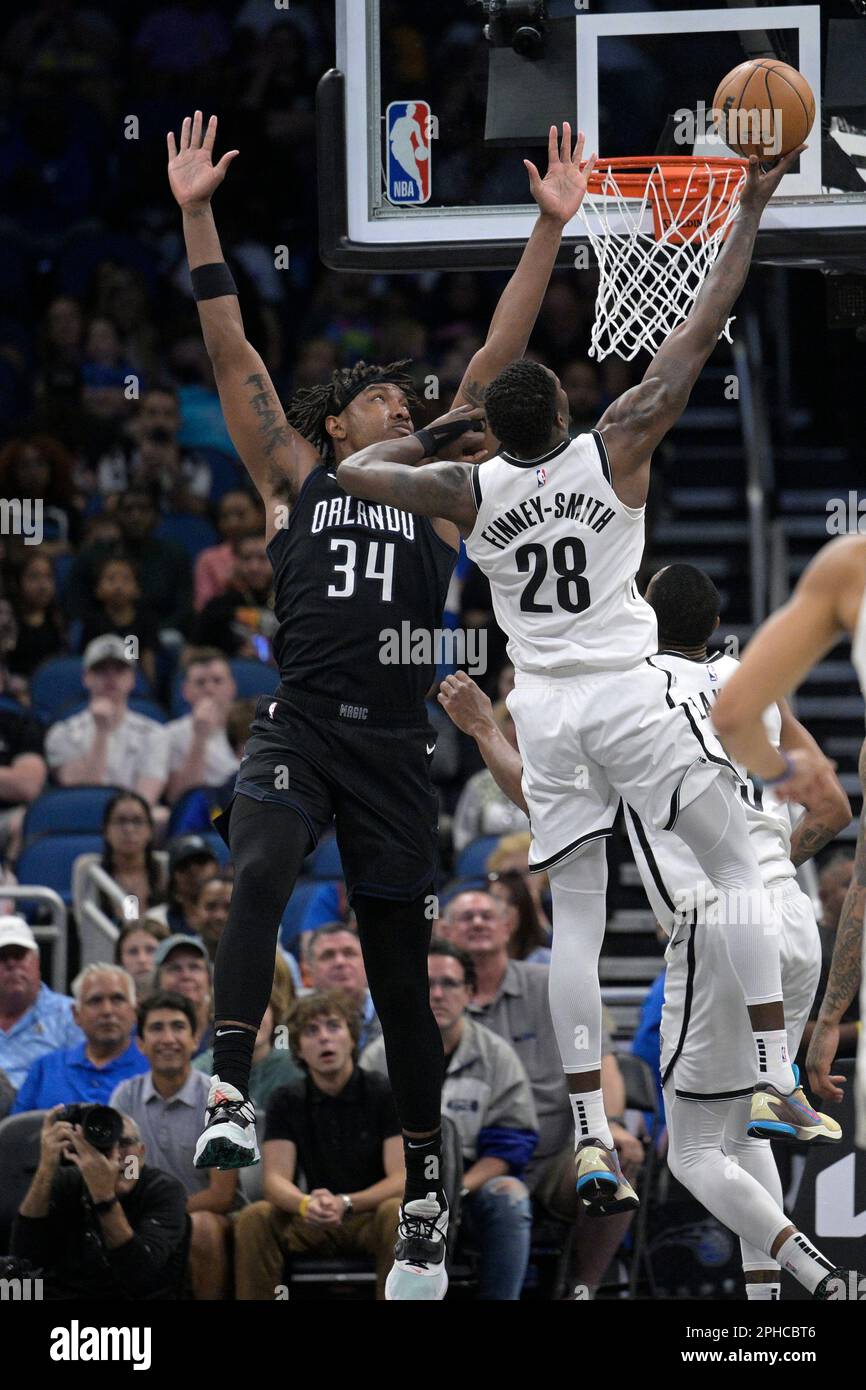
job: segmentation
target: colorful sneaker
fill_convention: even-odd
[[[433,1191],[424,1198],[407,1202],[401,1209],[394,1264],[386,1279],[385,1299],[389,1301],[434,1301],[444,1299],[448,1286],[445,1258],[449,1213],[444,1197],[440,1200]]]
[[[252,1101],[245,1099],[240,1091],[215,1075],[211,1079],[206,1115],[206,1125],[197,1142],[194,1157],[194,1167],[202,1168],[232,1169],[256,1164],[261,1160],[256,1135],[255,1112]]]
[[[616,1149],[608,1149],[599,1139],[587,1138],[580,1143],[575,1154],[576,1189],[590,1216],[605,1216],[638,1209],[639,1204],[637,1194],[623,1174]]]
[[[750,1121],[747,1126],[748,1136],[791,1142],[802,1141],[818,1144],[837,1143],[842,1137],[842,1129],[834,1119],[812,1108],[799,1082],[799,1071],[795,1065],[794,1072],[796,1087],[791,1093],[783,1093],[769,1083],[756,1087],[752,1096]]]

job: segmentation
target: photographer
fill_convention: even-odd
[[[187,1241],[186,1192],[176,1179],[143,1163],[144,1147],[134,1121],[107,1107],[74,1107],[70,1115],[82,1123],[70,1123],[67,1109],[58,1105],[46,1115],[42,1127],[39,1165],[13,1224],[10,1252],[42,1271],[48,1299],[131,1300],[178,1297]]]

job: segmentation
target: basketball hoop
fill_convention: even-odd
[[[592,172],[580,214],[597,259],[600,275],[589,355],[601,360],[613,352],[630,361],[644,348],[655,351],[687,315],[698,294],[735,217],[748,166],[745,159],[641,156],[600,160]]]

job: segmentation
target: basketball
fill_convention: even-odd
[[[737,66],[719,84],[712,104],[717,114],[718,132],[728,146],[746,158],[754,154],[763,160],[780,157],[800,145],[809,133],[815,117],[815,99],[808,82],[795,68],[776,59],[763,58],[749,60]]]

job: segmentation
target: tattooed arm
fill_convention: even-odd
[[[321,462],[313,446],[290,427],[261,357],[246,338],[237,295],[222,295],[196,304],[229,435],[266,506],[268,540],[281,523],[273,503],[294,501],[306,476]],[[168,137],[170,187],[183,213],[183,228],[190,270],[224,261],[210,200],[223,178],[236,151],[225,154],[216,167],[211,161],[216,132],[216,117],[212,117],[204,133],[201,113],[196,111],[194,119],[184,119],[178,148],[172,132]]]
[[[852,810],[847,796],[836,774],[831,772],[827,776],[823,799],[802,815],[792,832],[790,858],[797,868],[812,858],[838,835],[851,822]],[[793,715],[787,701],[781,698],[778,703],[782,719],[781,736],[781,747],[786,753],[799,748],[820,753],[820,748],[810,733]]]
[[[812,1088],[826,1099],[841,1100],[843,1077],[829,1075],[839,1044],[840,1020],[859,989],[861,980],[864,916],[866,909],[866,797],[864,797],[857,840],[852,881],[844,902],[836,935],[829,977],[807,1054],[807,1068]],[[859,770],[861,784],[866,794],[866,742],[860,751]]]

